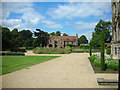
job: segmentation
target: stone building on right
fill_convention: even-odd
[[[111,56],[115,59],[120,59],[120,0],[112,0],[111,4],[112,10],[112,35],[111,48]]]

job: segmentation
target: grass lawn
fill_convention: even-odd
[[[2,56],[2,75],[5,74],[13,72],[27,67],[37,64],[50,60],[56,58],[60,56]]]

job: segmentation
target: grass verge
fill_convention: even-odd
[[[13,72],[19,70],[23,69],[30,66],[44,62],[58,57],[60,56],[2,56],[2,75]]]

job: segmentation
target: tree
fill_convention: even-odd
[[[39,46],[42,47],[47,46],[47,45],[49,38],[49,34],[48,33],[43,31],[39,29],[37,29],[35,30],[39,32],[34,32],[34,34],[37,38],[39,43]]]
[[[51,32],[50,35],[55,36],[55,32]]]
[[[90,50],[89,53],[91,57],[92,55],[92,45],[90,43]]]
[[[101,70],[104,71],[105,69],[105,57],[104,52],[105,40],[105,35],[103,30],[101,33]]]
[[[11,33],[11,48],[12,50],[17,49],[18,45],[19,47],[19,43],[18,36],[19,36],[18,29],[16,29],[16,28],[12,30]]]
[[[61,32],[60,31],[56,31],[56,36],[61,36]]]
[[[88,41],[85,35],[82,35],[79,39],[78,37],[79,44],[88,44]]]
[[[2,27],[2,48],[3,50],[10,49],[11,45],[11,35],[10,30],[6,27]]]
[[[24,47],[32,46],[32,41],[31,43],[32,39],[32,32],[29,30],[23,30],[19,32],[19,38],[18,36],[19,40],[19,46],[21,47],[25,46]],[[29,41],[30,41],[30,42],[29,43]]]
[[[93,32],[91,41],[90,41],[93,46],[96,47],[100,47],[101,45],[100,44],[100,40],[101,32],[103,31],[105,35],[104,34],[105,42],[106,43],[110,43],[111,41],[111,35],[110,34],[112,30],[112,25],[110,21],[106,21],[100,20],[96,26],[95,27],[95,31]]]
[[[63,32],[63,36],[68,36],[68,34],[64,33]]]

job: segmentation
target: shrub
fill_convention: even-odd
[[[93,62],[95,61],[93,60],[95,60],[97,55],[93,55],[90,57],[90,61]]]
[[[22,52],[8,52],[4,55],[26,55]]]
[[[117,72],[119,68],[119,64],[118,61],[110,58],[105,57],[105,68],[112,69],[113,70],[117,70]],[[101,67],[101,61],[100,56],[94,55],[93,54],[90,58],[90,61],[95,65],[93,66],[100,67]]]
[[[116,70],[118,71],[119,67],[119,65],[118,61],[110,58],[106,59],[107,68],[111,69]]]
[[[34,48],[32,47],[27,47],[27,50],[32,50]]]
[[[33,48],[33,52],[36,54],[67,54],[71,52],[70,49],[66,49],[58,48],[44,48],[38,47],[34,49]]]
[[[101,64],[100,59],[95,59],[94,62],[94,66],[99,67],[101,67]]]
[[[106,51],[106,53],[110,55],[111,53],[111,48],[107,48]]]

